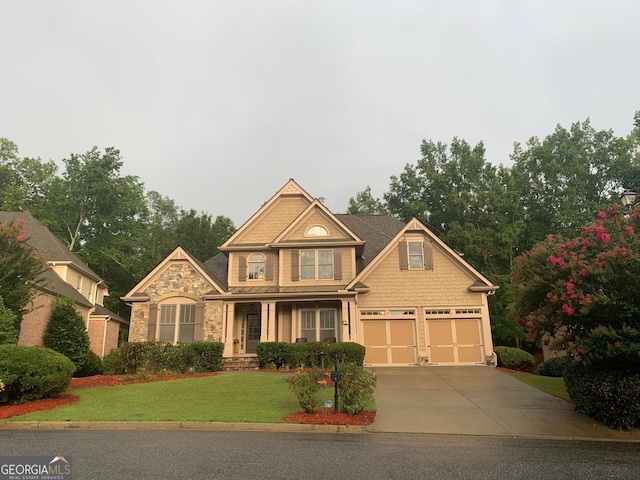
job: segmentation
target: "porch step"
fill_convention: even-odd
[[[257,357],[234,357],[230,358],[223,358],[222,363],[222,371],[234,371],[253,370],[257,370],[259,367],[259,361]]]

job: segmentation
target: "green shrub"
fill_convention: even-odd
[[[8,402],[19,403],[42,398],[47,398],[57,395],[66,389],[75,370],[74,364],[65,356],[47,348],[37,347],[29,347],[17,345],[0,345],[0,378],[6,387],[1,398]]]
[[[5,303],[0,295],[0,345],[7,344],[17,344],[19,335],[19,333],[16,327],[17,315],[3,304]]]
[[[525,372],[533,372],[535,363],[534,357],[529,353],[523,350],[513,347],[499,346],[494,348],[498,358],[498,367],[502,367]]]
[[[79,370],[76,370],[75,375],[77,377],[84,377],[102,374],[103,372],[103,363],[101,358],[96,354],[93,351],[89,350],[82,366]]]
[[[338,386],[338,392],[340,408],[347,413],[354,414],[361,412],[372,400],[373,394],[377,381],[376,377],[361,366],[350,364],[344,364],[339,367],[339,370],[342,374]]]
[[[261,342],[256,346],[256,351],[260,364],[260,368],[267,368],[267,366],[272,365],[279,369],[284,368],[289,365],[287,343],[283,342]]]
[[[351,342],[337,342],[339,343],[328,344],[324,349],[326,357],[331,360],[331,364],[335,367],[334,360],[337,354],[339,364],[350,364],[363,366],[366,351],[365,347],[357,343]]]
[[[77,369],[80,369],[87,356],[89,349],[89,339],[83,317],[79,314],[75,307],[75,303],[69,297],[60,297],[56,301],[53,307],[50,318],[43,335],[43,342],[44,346],[52,349],[66,356],[73,362]]]
[[[307,371],[300,372],[295,375],[290,382],[290,387],[296,396],[301,408],[307,413],[313,413],[317,409],[320,402],[319,397],[319,392],[323,387],[319,382],[324,376],[323,372],[318,370],[309,372]]]
[[[141,342],[129,343],[125,342],[122,346],[111,351],[104,359],[104,368],[106,373],[115,374],[156,373],[172,372],[176,373],[216,371],[221,369],[224,344],[220,342],[205,342],[181,343],[176,345],[158,342]]]
[[[536,375],[552,377],[562,377],[564,374],[567,368],[573,361],[572,357],[566,356],[557,356],[549,359],[538,365],[535,370]]]
[[[589,365],[583,362],[577,362],[569,366],[564,376],[565,385],[577,411],[585,414],[599,421],[612,428],[621,429],[629,429],[640,426],[640,368],[615,368]]]

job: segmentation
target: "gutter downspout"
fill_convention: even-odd
[[[107,317],[105,320],[104,324],[103,335],[102,350],[101,357],[104,357],[105,354],[106,342],[107,325],[110,319]]]

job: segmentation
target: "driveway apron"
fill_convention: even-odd
[[[575,411],[572,404],[531,387],[493,368],[485,366],[432,366],[428,367],[381,367],[372,369],[378,379],[375,395],[377,407],[376,419],[369,430],[373,432],[449,434],[585,438],[640,441],[640,431],[624,432],[613,430]]]

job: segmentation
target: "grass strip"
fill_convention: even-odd
[[[563,378],[551,377],[544,376],[527,373],[506,373],[520,381],[546,393],[570,402],[571,400],[567,391]]]

